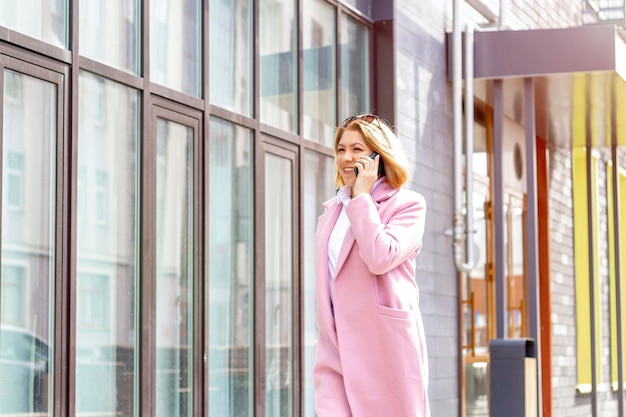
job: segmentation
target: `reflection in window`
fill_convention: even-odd
[[[211,103],[248,116],[251,115],[253,79],[252,72],[252,0],[210,0],[209,5],[209,36],[210,46],[209,69],[210,83],[209,90]]]
[[[56,154],[57,88],[54,84],[6,69],[4,73],[4,86],[10,85],[21,89],[10,93],[22,98],[19,106],[14,106],[14,100],[3,96],[2,186],[4,197],[2,204],[0,299],[0,415],[27,415],[50,416],[53,398],[52,352],[54,329],[53,290],[55,286],[54,262],[55,252],[55,236]],[[6,208],[21,208],[15,211]]]
[[[0,25],[61,48],[67,48],[68,44],[67,27],[67,16],[68,0],[22,0],[18,1],[4,1],[0,2]]]
[[[107,104],[106,91],[106,87],[104,83],[104,79],[100,77],[92,77],[92,85],[91,96],[93,100],[93,112],[91,112],[93,117],[92,119],[95,125],[104,125],[106,122]]]
[[[251,285],[253,277],[252,253],[253,247],[252,200],[251,131],[213,117],[210,124],[209,157],[208,239],[209,327],[209,386],[208,391],[209,416],[251,416],[253,411],[252,334],[253,295]]]
[[[201,90],[200,63],[201,30],[200,19],[202,15],[199,0],[182,0],[174,2],[166,0],[151,0],[150,5],[150,72],[152,81],[178,91],[199,97]]]
[[[81,55],[121,70],[134,74],[139,73],[139,59],[140,49],[138,33],[139,29],[138,0],[120,0],[116,1],[98,0],[80,0],[79,10],[80,14],[80,51]]]
[[[7,156],[5,162],[5,170],[7,179],[4,197],[5,201],[5,206],[10,209],[18,210],[22,208],[22,204],[24,187],[24,156],[25,155],[13,152],[7,152]]]
[[[259,5],[260,21],[260,85],[261,92],[260,103],[261,121],[276,127],[292,132],[297,132],[297,67],[297,26],[295,18],[295,0],[261,0]]]
[[[293,280],[294,273],[293,262],[293,180],[294,168],[291,160],[266,152],[265,159],[265,195],[268,196],[265,200],[265,361],[264,365],[265,393],[265,415],[269,417],[287,417],[293,415]]]
[[[303,27],[302,33],[303,39],[304,92],[303,107],[304,112],[303,125],[303,136],[326,145],[332,146],[334,131],[336,124],[336,75],[335,52],[335,8],[323,0],[307,0],[304,2]]]
[[[108,204],[109,206],[108,197],[108,182],[109,174],[103,171],[99,170],[95,172],[95,186],[94,191],[95,195],[94,197],[96,221],[101,224],[107,223],[108,209]]]
[[[137,168],[138,156],[136,147],[138,136],[137,108],[139,104],[137,91],[86,72],[80,72],[79,84],[78,168],[76,206],[77,239],[76,250],[77,263],[76,286],[76,387],[75,404],[77,416],[106,415],[132,416],[136,403],[137,365],[135,324],[128,318],[137,316],[133,313],[137,307],[135,291],[138,265],[136,228],[138,212],[137,186],[138,182]],[[106,124],[101,122],[100,114],[107,114]]]
[[[21,81],[21,77],[11,76],[5,77],[4,88],[4,102],[14,105],[20,105],[22,86],[20,85]]]
[[[157,206],[156,244],[157,250],[156,277],[156,417],[180,417],[191,416],[193,412],[192,402],[193,318],[192,314],[193,302],[193,171],[192,157],[193,130],[186,126],[159,118],[156,125],[157,166],[163,167],[157,171],[156,186],[157,200],[163,203]]]
[[[25,300],[26,268],[22,266],[18,266],[3,264],[1,269],[2,279],[0,282],[0,301],[2,324],[6,324],[10,325],[24,327],[24,313],[22,310]]]
[[[342,106],[342,119],[351,115],[370,112],[370,81],[369,32],[368,28],[358,22],[354,19],[346,15],[342,15],[341,29],[341,70],[342,84],[341,88]]]
[[[107,274],[95,273],[79,272],[77,282],[78,282],[77,309],[77,327],[84,329],[94,329],[105,330],[109,327],[110,301],[110,297],[109,284],[110,278]]]
[[[303,213],[303,247],[304,251],[303,264],[303,285],[302,292],[304,301],[303,316],[304,323],[303,327],[304,337],[303,355],[304,359],[303,392],[303,417],[315,417],[313,398],[313,368],[315,349],[317,338],[316,314],[315,263],[315,250],[314,241],[317,219],[323,208],[322,203],[333,196],[335,192],[335,166],[333,158],[308,151],[305,156],[303,179],[304,204]]]

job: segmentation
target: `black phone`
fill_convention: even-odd
[[[378,172],[378,176],[380,177],[385,175],[384,166],[382,158],[379,158]],[[377,152],[374,152],[369,156],[373,161],[375,158],[378,154]],[[358,176],[358,168],[355,167],[354,169],[355,175],[356,176]]]

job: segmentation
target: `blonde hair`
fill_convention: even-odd
[[[385,121],[377,117],[372,120],[371,117],[361,116],[357,116],[346,125],[337,127],[334,139],[334,148],[335,158],[337,155],[338,145],[341,138],[346,130],[359,131],[362,135],[366,143],[372,150],[380,155],[380,159],[384,164],[385,173],[388,183],[394,188],[400,188],[408,179],[408,162],[406,156],[396,135]],[[345,184],[337,168],[336,175],[336,184],[337,188],[342,188]]]

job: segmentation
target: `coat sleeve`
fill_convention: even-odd
[[[347,207],[347,213],[350,220],[352,231],[359,248],[359,253],[371,273],[381,275],[388,272],[407,260],[415,257],[422,247],[422,239],[425,225],[426,203],[424,199],[420,194],[412,192],[405,192],[403,196],[397,195],[382,203],[397,206],[388,219],[383,221],[370,194],[355,197]]]

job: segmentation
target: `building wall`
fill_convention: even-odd
[[[446,79],[445,40],[447,22],[451,20],[451,2],[430,2],[407,0],[397,0],[396,5],[395,21],[396,25],[396,126],[414,169],[410,186],[424,195],[428,204],[427,225],[424,238],[424,247],[418,259],[417,270],[417,280],[421,293],[420,303],[425,323],[429,353],[431,411],[433,416],[458,416],[459,405],[458,400],[458,314],[457,277],[451,250],[452,239],[444,234],[444,230],[451,228],[453,211],[453,145],[451,83]]]
[[[457,277],[451,250],[451,239],[443,231],[451,228],[453,216],[453,127],[451,82],[446,78],[445,33],[452,30],[452,2],[397,0],[395,4],[396,78],[396,127],[415,169],[410,187],[423,193],[428,203],[428,219],[423,251],[418,260],[418,281],[429,349],[431,410],[434,416],[459,416],[459,357]],[[591,396],[576,392],[576,318],[572,191],[571,150],[551,147],[549,151],[549,200],[551,263],[552,394],[553,417],[591,416]],[[581,26],[584,16],[583,2],[563,0],[507,0],[502,27],[513,29],[540,29]],[[598,395],[598,415],[617,415],[617,397],[610,388],[610,341],[608,260],[604,254],[601,261],[602,373]],[[607,254],[606,188],[601,189],[599,207],[602,215],[600,222],[600,253]],[[476,19],[477,14],[462,1],[463,19]],[[601,164],[601,180],[606,187],[605,164]],[[607,161],[610,157],[606,150],[601,153],[601,161]]]

